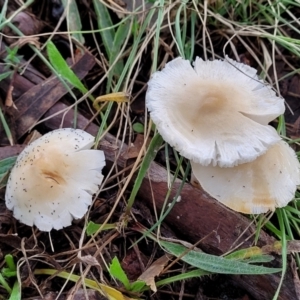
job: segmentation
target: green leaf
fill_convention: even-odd
[[[5,72],[1,74],[0,75],[0,81],[1,81],[6,78],[10,76],[12,73],[12,71],[9,71]]]
[[[59,75],[63,77],[65,79],[71,84],[75,87],[77,88],[84,94],[88,91],[77,76],[68,65],[52,41],[48,41],[47,44],[47,53],[50,61],[52,65]]]
[[[274,258],[272,255],[256,255],[258,256],[253,256],[248,259],[247,259],[242,262],[251,263],[266,263],[270,262],[275,259]]]
[[[101,226],[103,231],[104,230],[116,229],[117,225],[113,223],[114,224],[104,224],[106,225],[101,224],[97,224],[92,221],[90,221],[87,226],[86,230],[86,234],[89,236],[95,233],[99,230],[99,229]]]
[[[98,0],[93,0],[94,9],[97,16],[98,28],[102,30],[100,32],[103,43],[107,54],[110,60],[111,54],[111,49],[113,49],[113,45],[114,41],[115,31],[113,27],[113,23],[110,16],[109,12],[106,6]]]
[[[121,266],[117,257],[114,257],[111,264],[110,265],[109,269],[109,273],[114,277],[123,283],[124,287],[128,290],[130,290],[130,283],[128,278]]]
[[[138,191],[147,172],[151,163],[154,159],[156,155],[158,150],[162,144],[163,140],[160,134],[156,134],[152,139],[149,146],[146,154],[144,157],[140,168],[136,179],[130,196],[129,198],[127,207],[126,212],[129,212],[133,204]]]
[[[80,32],[82,28],[82,25],[80,16],[76,2],[76,0],[62,0],[62,3],[65,9],[67,9],[67,14],[66,14],[68,30],[72,32],[71,34],[74,39],[83,44],[84,44],[85,41],[83,36]]]
[[[10,296],[9,300],[21,300],[21,290],[20,285],[18,281],[15,281],[12,292]]]
[[[138,281],[140,280],[133,282],[130,286],[130,291],[133,292],[140,292],[145,286],[147,284],[143,281]]]
[[[164,285],[172,283],[179,281],[185,280],[197,277],[199,277],[211,274],[212,273],[199,269],[195,269],[197,270],[194,270],[177,275],[169,277],[168,277],[157,282],[156,281],[156,286],[158,287]]]
[[[130,29],[130,23],[128,19],[127,22],[120,24],[115,34],[114,33],[114,38],[112,47],[107,54],[109,57],[109,64],[110,66],[114,64],[114,66],[111,70],[111,71],[108,75],[107,86],[106,90],[107,94],[109,92],[111,88],[111,84],[114,76],[118,79],[120,77],[124,68],[124,65],[123,60],[120,60],[115,63],[115,61],[120,53],[122,46],[123,46]]]
[[[0,285],[4,288],[5,288],[8,293],[10,294],[12,290],[11,289],[10,287],[3,276],[2,275],[0,272]]]
[[[5,174],[6,176],[6,174],[13,166],[14,165],[17,158],[17,156],[13,156],[13,157],[6,158],[0,161],[0,180]]]
[[[134,123],[132,127],[135,132],[139,133],[143,133],[144,131],[144,125],[142,123],[136,122],[138,123]]]
[[[7,254],[4,259],[5,259],[6,264],[8,267],[10,271],[16,271],[16,267],[13,256],[11,254]]]
[[[216,256],[191,250],[180,259],[193,266],[209,272],[225,274],[246,274],[250,275],[265,274],[269,274],[279,272],[283,270],[280,268],[267,268],[269,267],[251,265],[243,262],[232,260],[227,259],[223,257]],[[177,257],[181,256],[181,255],[187,251],[187,248],[181,245],[169,242],[164,241],[160,241],[160,244],[169,252]]]

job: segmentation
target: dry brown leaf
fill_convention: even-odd
[[[9,107],[13,107],[13,108],[17,109],[15,105],[14,104],[12,94],[14,87],[13,85],[10,85],[8,89],[5,101],[5,106]]]
[[[158,259],[137,279],[143,281],[150,287],[153,292],[156,292],[157,290],[155,283],[155,276],[157,276],[161,273],[164,268],[164,266],[168,263],[169,259],[169,258],[166,254]]]
[[[135,158],[138,157],[139,154],[143,146],[144,142],[144,140],[145,136],[141,134],[137,134],[136,138],[134,142],[129,148],[126,154],[125,155],[127,159]],[[147,144],[149,144],[149,141],[147,141]]]
[[[41,133],[36,130],[33,130],[26,138],[24,142],[25,145],[29,144],[36,140],[42,136]]]
[[[83,256],[79,258],[81,261],[91,266],[100,266],[100,265],[96,258],[91,255],[85,255],[87,256]]]

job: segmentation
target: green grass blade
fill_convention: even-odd
[[[18,281],[15,281],[11,294],[8,300],[21,300],[21,289],[20,285]]]
[[[113,27],[113,23],[110,16],[109,12],[106,6],[98,0],[93,0],[93,4],[97,18],[98,25],[98,29],[101,29],[100,34],[107,54],[110,61],[111,53],[111,49],[113,49],[115,31]]]
[[[287,268],[287,240],[285,227],[284,223],[284,211],[282,208],[278,208],[276,211],[280,229],[280,234],[282,245],[282,273],[280,282],[278,286],[275,294],[273,298],[274,300],[278,298],[282,284],[283,284],[283,279],[284,279]]]
[[[110,275],[111,275],[123,283],[124,287],[128,290],[130,289],[130,283],[128,278],[121,266],[119,260],[116,258],[118,257],[114,257],[109,267],[109,271]]]
[[[101,226],[103,232],[104,229],[105,230],[115,229],[117,228],[117,224],[101,224],[97,224],[92,221],[90,221],[87,226],[86,231],[87,236],[90,236],[98,231]]]
[[[180,259],[193,266],[209,272],[225,274],[245,274],[251,275],[266,274],[277,273],[283,270],[279,268],[267,268],[269,267],[251,265],[240,261],[230,260],[225,258],[191,250]],[[177,257],[181,256],[181,255],[187,251],[187,248],[181,245],[169,242],[164,241],[160,241],[161,246],[162,246],[170,253]]]
[[[1,25],[2,21],[6,15],[7,9],[8,0],[5,0],[3,4],[1,5],[3,5],[1,10],[0,17],[0,23]]]
[[[0,106],[0,120],[2,124],[6,135],[10,143],[10,145],[13,145],[13,140],[11,132],[9,127],[7,123],[1,108]]]
[[[169,277],[164,279],[157,282],[156,281],[156,286],[158,287],[163,285],[170,284],[175,282],[189,279],[202,276],[211,274],[211,272],[209,272],[199,269],[191,271],[185,273]]]
[[[13,256],[11,254],[7,254],[4,259],[5,259],[6,264],[8,267],[10,271],[16,271],[16,267]]]
[[[0,189],[4,187],[6,184],[8,179],[8,175],[10,170],[13,166],[17,158],[17,156],[12,157],[8,158],[7,158],[0,161]]]
[[[66,15],[68,31],[72,31],[71,32],[72,37],[82,44],[84,44],[85,40],[82,34],[81,33],[82,25],[80,16],[76,2],[76,0],[62,0],[62,3],[65,9],[67,9]]]
[[[160,146],[162,145],[163,141],[162,137],[157,133],[152,139],[147,151],[146,155],[144,157],[140,168],[136,179],[130,196],[129,198],[127,207],[126,212],[129,213],[132,206],[135,200],[136,195],[139,190],[143,180],[148,170],[151,163],[154,159]]]
[[[121,76],[124,66],[123,60],[119,60],[116,64],[115,62],[126,39],[131,30],[130,20],[127,20],[127,21],[120,25],[117,30],[114,36],[113,45],[111,50],[110,48],[110,53],[108,53],[109,57],[109,64],[110,66],[114,64],[115,63],[115,64],[108,76],[106,92],[108,93],[111,89],[111,83],[114,76],[118,78]]]
[[[244,262],[249,263],[266,263],[270,262],[275,259],[274,258],[272,255],[260,255],[256,256],[252,256],[251,258],[244,260]]]
[[[12,290],[8,284],[5,279],[0,272],[0,286],[1,284],[3,288],[5,288],[8,293],[11,294]]]
[[[65,79],[71,84],[75,87],[79,89],[83,94],[87,93],[88,91],[77,76],[72,70],[61,55],[52,41],[48,41],[47,45],[46,46],[49,59],[52,65],[59,74],[61,76]]]
[[[131,283],[130,287],[130,291],[133,292],[141,292],[145,286],[147,284],[143,281],[138,281],[140,280],[136,281],[132,283]]]
[[[6,78],[12,75],[12,71],[8,71],[6,72],[5,72],[1,74],[0,75],[0,81],[1,81]]]

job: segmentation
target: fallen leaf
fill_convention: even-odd
[[[100,265],[96,258],[91,255],[85,255],[87,256],[83,256],[79,258],[81,261],[91,266],[100,266]]]
[[[162,271],[163,270],[165,265],[168,263],[169,259],[169,258],[166,254],[158,259],[138,278],[138,280],[143,281],[149,286],[153,292],[156,292],[157,290],[155,283],[155,277],[159,275]]]

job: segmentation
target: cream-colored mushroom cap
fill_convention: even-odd
[[[181,58],[177,58],[168,63],[162,71],[155,72],[148,84],[148,89],[146,95],[146,103],[152,119],[156,125],[158,130],[164,139],[184,156],[196,162],[205,165],[210,164],[229,167],[251,161],[266,152],[269,147],[280,140],[274,128],[266,124],[284,112],[284,102],[282,98],[277,97],[271,88],[258,78],[256,70],[246,65],[234,61],[228,58],[224,61],[219,60],[207,61],[197,58],[193,68],[190,62]]]
[[[92,201],[92,195],[97,192],[99,186],[103,179],[101,171],[105,163],[105,159],[103,151],[90,149],[94,142],[94,137],[86,132],[76,129],[67,128],[55,130],[34,141],[24,149],[17,159],[16,163],[11,172],[7,185],[5,198],[7,207],[12,210],[15,218],[30,226],[36,225],[41,231],[49,231],[53,228],[57,230],[70,225],[73,218],[81,218],[83,217]]]
[[[275,210],[276,207],[285,207],[293,198],[297,187],[300,183],[300,165],[295,153],[285,142],[280,141],[269,149],[265,154],[259,157],[254,161],[229,168],[223,168],[216,166],[205,166],[191,162],[193,174],[198,180],[203,189],[216,199],[230,208],[239,212],[250,214],[255,214],[267,212],[269,210]]]

